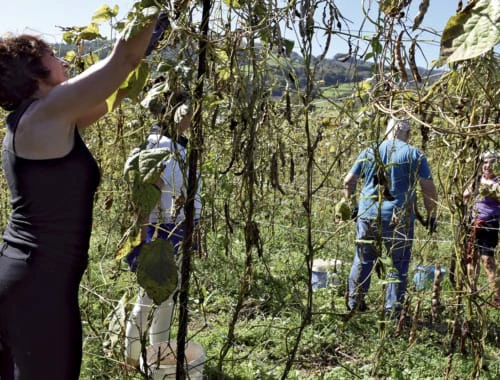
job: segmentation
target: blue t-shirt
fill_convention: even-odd
[[[375,154],[374,148],[368,148],[362,151],[358,157],[350,172],[355,175],[364,179],[364,184],[360,195],[358,217],[365,219],[376,219],[379,211],[379,183],[376,183],[377,170],[383,168],[387,182],[387,187],[394,199],[390,200],[384,199],[381,205],[380,214],[382,220],[390,221],[395,213],[401,222],[408,214],[413,221],[414,215],[412,206],[415,200],[416,186],[420,178],[427,179],[432,179],[431,172],[425,155],[418,149],[400,140],[385,140],[378,146],[378,158]]]

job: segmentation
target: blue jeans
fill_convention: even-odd
[[[400,310],[404,302],[411,253],[411,249],[413,237],[413,222],[410,223],[409,227],[400,225],[396,226],[392,225],[389,221],[382,221],[381,225],[372,220],[358,219],[356,226],[356,251],[349,278],[349,297],[348,304],[351,309],[354,309],[358,303],[362,304],[370,286],[371,276],[377,257],[382,255],[382,251],[377,255],[376,246],[375,242],[381,239],[381,243],[385,246],[388,255],[392,258],[393,270],[389,271],[388,276],[391,278],[397,278],[397,281],[387,284],[385,306],[387,310]]]

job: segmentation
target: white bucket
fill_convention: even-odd
[[[320,259],[314,259],[312,269],[312,286],[313,290],[321,289],[322,288],[326,288],[329,283],[331,283],[334,285],[338,285],[338,279],[336,276],[336,272],[340,269],[343,264],[341,260],[332,259],[328,260]]]
[[[168,379],[176,379],[176,365],[177,357],[176,342],[162,342],[151,345],[147,349],[147,358],[149,370],[148,371],[151,375],[151,379],[155,380]],[[194,380],[203,380],[203,369],[206,358],[205,350],[198,344],[192,341],[189,341],[185,349],[185,359],[187,363],[186,369],[187,371],[187,378]]]

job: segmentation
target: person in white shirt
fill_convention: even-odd
[[[142,230],[143,242],[151,242],[156,230],[157,238],[170,240],[174,247],[174,253],[176,257],[184,237],[184,222],[185,218],[183,207],[186,199],[187,179],[187,163],[186,156],[188,139],[182,134],[190,127],[191,117],[191,111],[184,103],[176,107],[174,119],[175,131],[170,131],[168,127],[162,127],[162,124],[154,124],[147,139],[146,149],[163,148],[168,148],[173,154],[170,159],[163,162],[165,166],[158,184],[161,191],[161,198],[159,203],[151,212]],[[126,357],[127,365],[138,368],[142,345],[140,338],[148,327],[148,317],[153,306],[153,301],[142,288],[126,324]],[[176,292],[175,290],[172,295],[160,305],[154,308],[153,315],[149,331],[149,340],[151,344],[168,341],[170,337],[170,326],[175,303],[174,299]],[[137,270],[137,261],[141,244],[128,254],[126,259],[132,271]],[[200,218],[201,204],[198,187],[195,199],[195,225]],[[182,103],[182,97],[176,103]],[[198,249],[195,242],[194,250]]]

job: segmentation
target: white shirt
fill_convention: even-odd
[[[187,192],[188,166],[186,160],[186,148],[169,138],[158,133],[153,133],[148,136],[148,142],[147,149],[162,148],[168,148],[173,152],[173,156],[169,160],[164,160],[165,168],[161,175],[161,184],[160,189],[162,194],[159,205],[154,208],[149,216],[149,223],[178,223],[184,221],[185,217],[184,212],[184,204]],[[200,185],[198,182],[197,190],[194,202],[195,212],[195,219],[200,218],[201,202],[199,193]],[[176,211],[176,199],[179,204]]]

